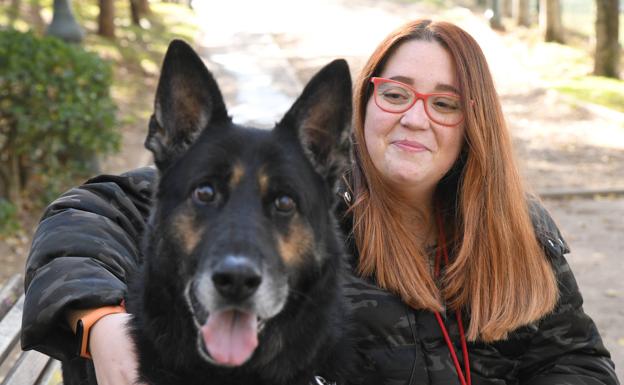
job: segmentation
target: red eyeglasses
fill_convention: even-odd
[[[453,93],[437,93],[423,94],[418,92],[410,86],[401,82],[389,79],[378,77],[374,77],[370,79],[374,86],[374,100],[377,106],[384,111],[391,113],[403,113],[407,111],[419,100],[423,100],[425,112],[430,120],[440,125],[447,126],[455,126],[459,124],[464,120],[464,116],[460,96]]]

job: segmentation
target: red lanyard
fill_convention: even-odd
[[[455,349],[451,341],[447,330],[439,312],[434,313],[443,335],[455,367],[461,385],[471,385],[470,367],[467,346],[461,314],[459,310],[456,310],[456,316],[459,330],[465,370],[465,376],[459,363]],[[440,214],[438,210],[437,218],[439,230],[439,237],[440,247],[437,249],[435,261],[435,277],[437,278],[440,272],[441,258],[443,255],[445,265],[449,265],[449,259],[446,244],[445,234]]]

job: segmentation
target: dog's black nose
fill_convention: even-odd
[[[246,299],[256,292],[261,283],[262,278],[259,266],[254,262],[247,258],[238,256],[228,256],[219,262],[213,271],[212,280],[218,292],[225,298],[229,300],[238,301]]]

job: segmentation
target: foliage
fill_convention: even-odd
[[[32,179],[37,179],[44,191],[57,180],[79,173],[87,168],[95,155],[108,153],[118,148],[119,134],[114,131],[115,117],[115,108],[110,96],[111,69],[109,64],[78,46],[69,45],[55,38],[49,37],[40,38],[31,33],[7,30],[0,32],[0,182],[0,197],[8,198],[14,202]]]
[[[17,216],[17,211],[16,206],[5,200],[0,198],[0,236],[9,235],[16,233],[20,229],[20,225]]]

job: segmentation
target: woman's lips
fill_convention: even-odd
[[[403,150],[413,152],[418,152],[427,151],[429,150],[426,146],[421,143],[416,141],[404,140],[399,140],[391,143],[391,144],[396,146]]]

